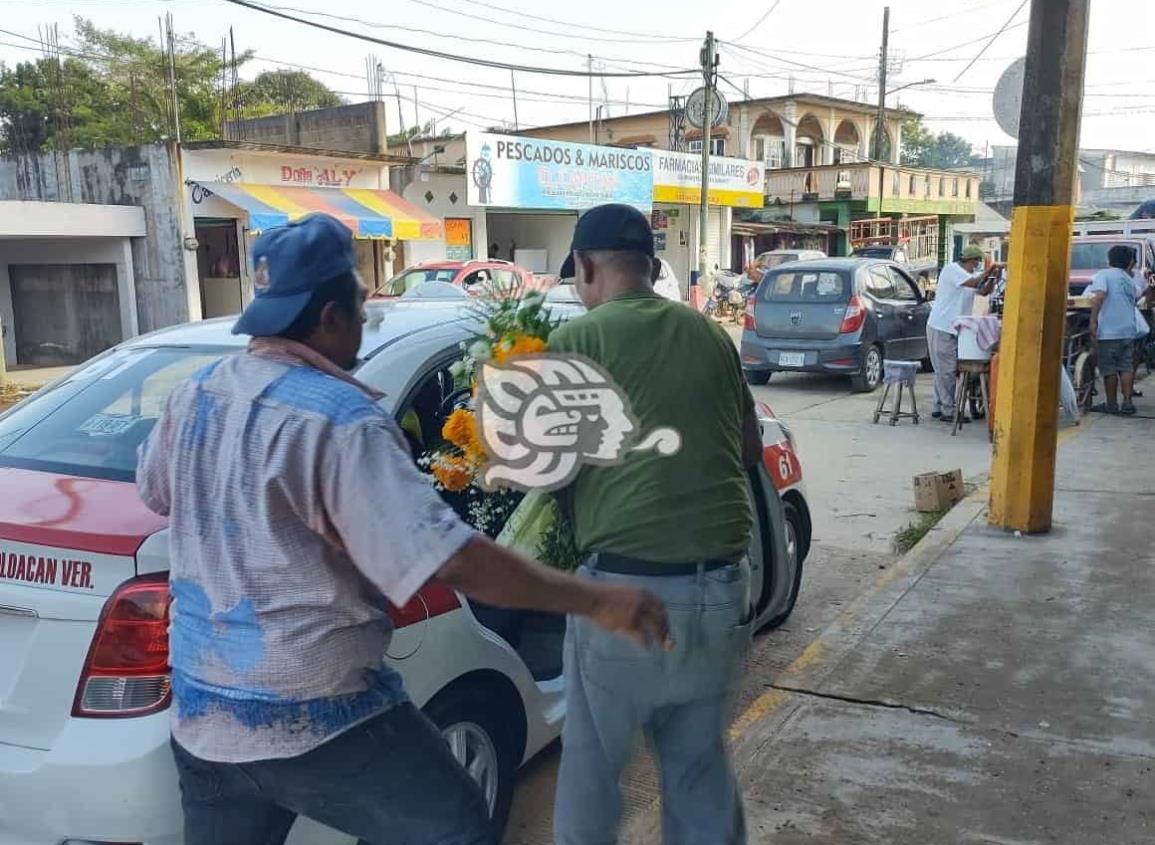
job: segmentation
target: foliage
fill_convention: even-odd
[[[533,492],[524,496],[509,490],[483,491],[480,483],[488,457],[479,429],[472,398],[469,407],[455,409],[444,423],[441,433],[445,443],[423,455],[418,462],[432,474],[437,490],[464,497],[467,522],[492,537],[499,528],[517,522],[510,540],[522,552],[535,555],[544,565],[566,570],[575,569],[580,558],[568,521],[548,494]],[[493,289],[475,307],[485,326],[483,333],[462,345],[463,359],[451,367],[457,386],[476,385],[476,366],[488,360],[501,364],[515,358],[547,351],[549,335],[559,323],[552,316],[540,292]]]
[[[910,523],[896,534],[893,544],[897,554],[906,554],[925,537],[928,532],[938,524],[951,508],[944,509],[926,513],[919,516],[916,522]]]
[[[96,27],[90,20],[74,17],[75,45],[63,51],[61,59],[43,58],[10,66],[0,64],[0,153],[57,149],[65,146],[88,147],[148,143],[166,140],[172,135],[170,69],[169,56],[156,39],[136,37]],[[222,117],[222,83],[227,71],[220,54],[187,35],[175,37],[172,63],[183,139],[196,140],[218,137]],[[340,103],[338,96],[306,74],[296,71],[288,73],[263,73],[237,87],[241,117],[263,116],[298,102],[301,109]],[[238,68],[252,59],[251,52],[237,55]]]
[[[286,112],[335,107],[341,105],[342,99],[322,83],[303,71],[295,70],[262,71],[252,80],[242,84],[237,95],[245,117],[257,117]]]
[[[420,138],[444,138],[449,137],[453,134],[451,128],[445,125],[439,133],[436,132],[436,124],[435,120],[430,120],[421,125],[415,125],[408,127],[401,132],[387,135],[387,145],[391,147],[405,144],[408,140]]]
[[[970,165],[973,153],[971,144],[961,137],[950,132],[932,133],[926,128],[918,117],[912,116],[903,121],[902,128],[902,164],[923,167],[945,169],[965,167]]]

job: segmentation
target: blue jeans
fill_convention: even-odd
[[[210,762],[196,758],[176,743],[172,743],[180,780],[185,821],[185,845],[281,845],[298,815],[303,815],[360,839],[365,845],[495,845],[484,798],[475,783],[453,757],[436,727],[410,703],[403,703],[298,757],[237,764]]]
[[[619,778],[630,757],[636,732],[644,731],[654,749],[661,770],[663,838],[666,845],[745,845],[746,835],[741,799],[727,750],[726,733],[733,697],[750,644],[749,566],[744,563],[687,576],[645,577],[605,573],[588,564],[579,571],[582,576],[599,582],[642,587],[666,603],[674,645],[672,651],[645,649],[622,636],[604,631],[582,617],[569,617],[564,654],[567,713],[562,736],[563,749],[555,807],[555,837],[557,845],[614,845],[622,813]]]

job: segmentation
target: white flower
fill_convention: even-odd
[[[483,340],[477,340],[469,348],[468,353],[470,357],[478,361],[484,361],[490,359],[491,353],[490,344]]]

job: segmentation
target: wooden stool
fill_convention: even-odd
[[[952,431],[952,436],[956,435],[961,427],[964,409],[973,396],[974,388],[970,375],[978,375],[978,382],[984,409],[989,418],[991,411],[989,399],[990,389],[990,374],[991,366],[989,361],[969,360],[959,360],[957,364],[956,389],[955,393],[956,401]],[[988,426],[988,439],[993,441],[993,432]]]
[[[890,425],[895,426],[900,418],[911,418],[915,425],[919,424],[920,417],[918,412],[915,385],[919,366],[918,362],[884,360],[884,380],[885,388],[873,416],[873,422],[877,424],[885,409],[885,404],[893,384],[897,386],[897,393],[894,405],[888,414]],[[904,386],[908,388],[913,412],[902,412]]]

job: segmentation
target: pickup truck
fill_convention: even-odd
[[[934,215],[896,219],[890,218],[870,218],[851,222],[848,233],[853,257],[888,259],[905,266],[924,284],[934,279],[937,275],[939,263],[939,218]]]

